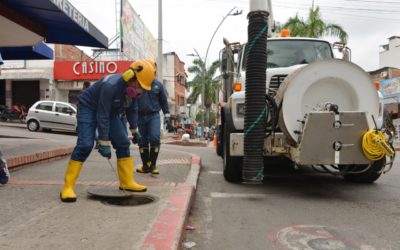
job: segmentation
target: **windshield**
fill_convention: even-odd
[[[300,64],[308,64],[316,61],[334,58],[329,43],[321,41],[313,40],[270,40],[267,44],[267,68],[272,68],[287,67]],[[243,63],[242,67],[245,71],[246,63],[246,53],[244,53]]]

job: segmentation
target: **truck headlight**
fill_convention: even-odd
[[[244,103],[239,103],[241,104],[237,104],[236,109],[237,114],[243,116],[244,116],[245,111],[245,107]]]

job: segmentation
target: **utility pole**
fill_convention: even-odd
[[[163,43],[162,20],[162,0],[158,0],[158,47],[157,66],[157,78],[162,84],[163,82],[163,48],[162,41]]]

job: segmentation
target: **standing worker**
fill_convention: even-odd
[[[120,182],[119,189],[134,192],[143,192],[147,190],[146,187],[135,182],[133,174],[134,170],[133,162],[133,158],[130,154],[130,143],[127,132],[126,123],[128,120],[134,140],[139,136],[137,132],[137,112],[134,100],[145,90],[150,90],[150,86],[154,79],[154,67],[146,61],[138,61],[131,64],[129,69],[121,74],[112,74],[104,77],[82,92],[79,97],[79,103],[77,115],[78,129],[78,139],[65,173],[65,183],[63,189],[61,190],[60,197],[63,202],[75,202],[77,197],[74,191],[76,181],[78,177],[83,164],[92,150],[97,127],[99,135],[99,153],[104,157],[111,159],[111,151],[110,142],[116,151],[117,161],[117,170]]]
[[[142,96],[136,102],[138,106],[138,123],[139,131],[141,135],[141,139],[138,143],[139,145],[139,149],[142,161],[142,167],[139,167],[135,170],[140,173],[146,173],[159,174],[156,163],[160,149],[160,110],[162,110],[165,117],[164,123],[170,124],[170,116],[167,99],[163,86],[158,80],[154,80],[151,85],[151,89],[144,91]],[[156,66],[155,61],[147,60],[152,63],[155,69],[155,76],[156,74]]]

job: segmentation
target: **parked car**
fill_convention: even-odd
[[[28,112],[27,118],[26,118],[28,130],[33,131],[38,131],[39,129],[48,130],[62,130],[71,131],[75,132],[77,123],[76,118],[77,109],[74,105],[65,102],[44,100],[45,101],[39,101],[32,105]]]

